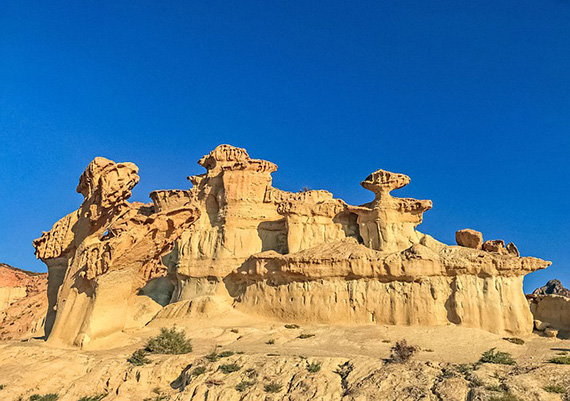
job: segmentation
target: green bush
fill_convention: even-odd
[[[187,339],[184,330],[177,331],[176,327],[169,328],[171,329],[161,328],[160,334],[148,340],[145,350],[153,354],[185,354],[192,351],[192,347],[189,339]]]
[[[206,371],[206,367],[202,366],[198,366],[192,371],[191,376],[196,377],[201,375],[205,373]]]
[[[213,351],[213,352],[205,356],[207,357],[205,357],[208,361],[212,362],[216,362],[217,360],[218,362],[219,356],[216,351]]]
[[[277,393],[281,391],[282,389],[282,385],[275,382],[271,382],[271,383],[265,385],[264,387],[264,391],[268,393]]]
[[[561,355],[550,359],[549,361],[550,363],[559,364],[570,364],[570,356],[568,355]]]
[[[221,365],[217,368],[225,374],[227,374],[235,372],[240,370],[241,368],[242,367],[238,365],[235,363],[231,363],[233,364],[227,364]]]
[[[310,334],[304,333],[300,335],[297,337],[300,339],[307,339],[315,336],[315,334]]]
[[[134,352],[126,361],[136,366],[140,366],[151,363],[150,359],[145,356],[147,356],[147,352],[143,349],[139,349]]]
[[[507,394],[504,394],[496,396],[492,396],[489,400],[490,401],[521,401],[520,398],[519,398],[514,395],[510,393],[505,393]]]
[[[320,371],[321,369],[321,363],[319,362],[315,362],[307,364],[307,369],[309,373],[316,373]]]
[[[233,356],[235,353],[233,351],[224,351],[218,354],[219,359],[220,358],[224,358],[226,357]]]
[[[549,393],[555,393],[562,394],[566,393],[566,389],[563,387],[559,385],[549,385],[542,388]]]
[[[242,381],[235,386],[236,391],[241,392],[243,392],[247,390],[247,389],[255,384],[255,382],[251,381]]]
[[[493,347],[483,353],[479,361],[481,363],[503,364],[504,365],[515,365],[516,363],[510,354],[505,352],[497,351]]]
[[[79,399],[78,401],[100,401],[104,398],[105,398],[107,394],[100,394],[102,395],[90,396],[86,396]]]
[[[273,345],[275,344],[275,340],[274,339],[270,339],[265,343],[269,345]]]
[[[524,345],[525,343],[525,341],[523,339],[515,337],[504,337],[503,340],[505,340],[514,344],[520,345]]]
[[[287,329],[299,329],[300,327],[299,325],[295,324],[286,324],[284,327]]]
[[[410,360],[413,355],[418,351],[418,348],[414,346],[408,345],[406,340],[404,339],[397,342],[391,349],[391,356],[390,361],[397,363],[404,363]]]
[[[29,400],[32,401],[57,401],[59,398],[58,394],[56,394],[52,393],[52,394],[41,395],[35,394],[31,396],[30,396]]]

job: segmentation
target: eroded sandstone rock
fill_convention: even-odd
[[[149,281],[164,274],[166,270],[159,259],[172,249],[174,242],[199,216],[197,209],[187,205],[175,208],[159,207],[160,211],[154,212],[155,206],[128,202],[132,188],[139,182],[138,169],[133,163],[116,163],[110,160],[98,157],[91,162],[80,178],[77,191],[85,197],[79,209],[57,222],[52,229],[34,242],[37,257],[47,264],[49,272],[48,292],[49,308],[46,320],[46,331],[51,341],[79,345],[88,343],[91,339],[101,337],[125,328],[143,326],[151,317],[141,311],[152,309],[152,298],[140,298],[136,295]]]
[[[231,308],[245,313],[292,321],[370,323],[414,325],[446,325],[451,323],[498,332],[525,333],[532,331],[532,317],[522,289],[523,275],[548,266],[550,262],[528,257],[521,258],[505,249],[502,241],[489,241],[482,247],[489,252],[471,247],[450,247],[416,230],[425,212],[432,207],[432,201],[393,197],[391,192],[409,184],[410,177],[378,169],[364,180],[361,185],[374,193],[374,201],[358,206],[348,205],[325,190],[289,192],[273,188],[271,175],[278,168],[274,163],[250,158],[246,150],[221,144],[198,162],[206,169],[205,174],[189,177],[193,185],[189,190],[160,190],[151,193],[152,206],[126,202],[138,178],[136,165],[96,158],[82,176],[78,190],[86,197],[79,210],[60,220],[51,231],[35,242],[37,254],[48,265],[50,272],[48,328],[53,325],[50,337],[67,342],[82,342],[146,322],[161,307],[171,303],[160,315],[178,319],[191,318],[204,311],[210,314],[225,313]],[[168,268],[168,278],[156,278],[165,274],[161,259]],[[143,316],[139,322],[133,316]]]
[[[15,268],[5,264],[0,263],[0,340],[24,339],[32,337],[43,337],[44,322],[47,309],[47,298],[46,294],[47,284],[47,273],[34,273]]]
[[[501,254],[505,254],[509,253],[505,247],[505,242],[502,240],[488,240],[484,242],[483,246],[483,250],[487,251],[488,252],[493,252]]]
[[[482,249],[483,243],[483,236],[481,232],[475,230],[469,229],[464,229],[457,231],[455,235],[456,241],[458,245],[470,248],[477,249]]]

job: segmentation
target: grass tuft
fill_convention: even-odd
[[[299,325],[295,324],[286,324],[284,327],[287,329],[299,329],[300,327]]]
[[[264,386],[264,391],[268,393],[279,393],[282,389],[282,385],[278,383],[274,382],[269,383]]]
[[[517,345],[524,345],[525,343],[525,341],[523,339],[515,337],[504,337],[503,340],[510,342]]]
[[[564,365],[570,364],[570,355],[562,355],[551,358],[549,361],[550,363],[559,364],[566,364]]]
[[[297,337],[300,339],[307,339],[315,336],[315,334],[304,333],[300,335]]]
[[[549,385],[542,388],[547,392],[552,393],[562,394],[566,393],[566,389],[563,387],[559,385]]]
[[[31,396],[30,395],[29,401],[57,401],[59,398],[58,394],[53,393],[51,394],[41,395],[35,394]]]
[[[86,396],[79,399],[78,401],[100,401],[108,395],[106,394],[99,394],[101,395],[91,396]]]
[[[516,363],[510,354],[505,352],[497,351],[493,347],[483,353],[479,361],[481,363],[501,364],[506,365],[515,365]]]
[[[139,349],[139,350],[134,351],[132,355],[126,361],[136,366],[140,366],[151,363],[152,362],[149,358],[145,357],[147,356],[147,352],[143,349]]]
[[[228,374],[239,371],[241,368],[241,366],[240,366],[235,363],[230,363],[232,364],[224,364],[219,366],[218,369],[219,370],[225,374]]]
[[[315,362],[311,363],[308,363],[307,366],[307,371],[310,373],[316,373],[320,371],[321,369],[321,363],[319,362]]]
[[[236,391],[240,392],[244,392],[245,391],[255,384],[255,382],[251,381],[242,381],[235,386]]]

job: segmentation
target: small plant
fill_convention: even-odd
[[[176,327],[170,328],[172,329],[162,328],[160,334],[148,340],[145,350],[150,353],[155,354],[184,354],[192,352],[192,347],[189,339],[187,339],[184,330],[177,331]]]
[[[381,343],[391,343],[391,341],[387,339],[385,339],[381,341],[383,342]]]
[[[150,359],[145,356],[147,356],[147,352],[143,349],[139,349],[134,352],[126,361],[136,366],[140,366],[151,363]]]
[[[91,396],[86,396],[79,399],[78,401],[100,401],[104,398],[105,398],[107,394],[99,394],[101,395]]]
[[[549,385],[542,388],[547,392],[552,393],[562,394],[566,393],[566,389],[563,387],[559,385]]]
[[[202,366],[198,366],[192,371],[191,376],[193,377],[197,377],[205,373],[206,371],[206,367]]]
[[[0,384],[0,390],[2,390],[6,387],[5,386],[4,384]]]
[[[510,354],[505,352],[497,351],[493,347],[483,353],[481,358],[479,362],[482,363],[503,364],[504,365],[515,365],[516,363]]]
[[[505,388],[504,387],[500,385],[495,385],[497,386],[489,386],[485,387],[485,389],[490,391],[497,392],[504,392],[505,390]]]
[[[271,383],[265,385],[264,387],[264,391],[268,393],[279,393],[282,389],[282,385],[275,382],[271,382]]]
[[[273,345],[275,344],[275,340],[274,339],[270,339],[265,343],[269,345]]]
[[[156,395],[158,396],[147,398],[145,398],[144,401],[164,401],[168,400],[168,396],[164,395]]]
[[[253,368],[248,368],[245,372],[245,374],[248,378],[253,379],[257,377],[258,375],[257,371]]]
[[[235,334],[239,333],[239,330],[237,328],[234,328],[230,330],[232,333],[237,333]]]
[[[454,366],[456,371],[464,375],[470,374],[473,370],[476,370],[477,366],[478,365],[472,364],[460,364]]]
[[[343,389],[343,395],[348,395],[348,379],[347,381],[349,374],[353,371],[354,367],[353,364],[349,361],[348,361],[343,364],[339,364],[337,369],[333,372],[339,375],[341,379],[341,386]]]
[[[548,361],[551,363],[558,364],[570,364],[570,356],[568,355],[561,355],[552,358]]]
[[[231,364],[224,364],[219,366],[218,369],[219,370],[223,372],[224,374],[228,374],[239,371],[241,368],[242,367],[236,364],[237,363],[233,363]]]
[[[407,344],[407,340],[403,339],[403,340],[397,342],[391,349],[391,361],[397,363],[404,363],[410,360],[413,355],[418,351],[418,348]]]
[[[30,396],[29,400],[32,401],[57,401],[59,398],[58,394],[52,393],[51,394],[41,395],[35,394],[31,396]]]
[[[321,363],[319,362],[315,362],[311,363],[308,363],[307,366],[307,371],[310,373],[316,373],[320,371],[321,369]]]
[[[525,341],[523,339],[515,337],[504,337],[503,340],[510,342],[517,345],[524,345],[525,343]]]
[[[307,339],[315,336],[315,334],[303,333],[298,336],[299,339]]]
[[[218,354],[219,358],[223,358],[233,356],[235,353],[232,351],[224,351]]]
[[[506,393],[501,395],[496,396],[492,396],[489,400],[490,401],[521,401],[520,398],[519,398],[514,395],[510,393]]]
[[[215,362],[218,361],[219,357],[219,356],[215,350],[209,354],[205,356],[206,359],[211,362]]]
[[[247,389],[255,384],[255,382],[251,381],[242,381],[235,386],[236,391],[241,392],[243,392],[247,390]]]
[[[299,325],[295,324],[286,324],[284,327],[287,329],[299,329],[300,327]]]

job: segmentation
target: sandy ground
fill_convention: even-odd
[[[549,359],[561,352],[570,351],[570,341],[543,337],[534,334],[523,338],[525,345],[516,345],[490,332],[453,326],[440,327],[346,326],[303,325],[297,329],[287,329],[282,322],[261,321],[253,322],[251,317],[224,318],[224,325],[218,319],[196,319],[185,321],[157,320],[144,329],[111,337],[92,345],[92,350],[61,349],[37,339],[26,342],[1,342],[0,350],[0,400],[28,400],[32,394],[58,393],[61,401],[80,400],[82,396],[108,394],[104,400],[160,400],[197,400],[286,399],[290,400],[327,399],[343,399],[364,400],[372,399],[401,400],[492,399],[493,393],[485,388],[501,387],[504,394],[517,394],[520,400],[565,400],[563,393],[556,394],[543,391],[543,387],[553,383],[566,389],[570,384],[570,366],[547,363]],[[133,351],[144,346],[146,339],[158,333],[160,328],[174,325],[185,330],[193,345],[193,353],[180,356],[153,355],[151,364],[136,368],[126,361]],[[456,369],[451,377],[441,379],[450,367],[477,362],[483,352],[493,347],[511,354],[518,364],[514,367],[499,365],[483,365],[473,372],[465,374]],[[403,365],[387,363],[391,347],[401,338],[420,348],[412,363]],[[234,356],[227,358],[227,363],[236,363],[242,368],[240,372],[224,375],[218,371],[220,361],[212,364],[203,358],[214,350],[236,352]],[[263,375],[256,374],[257,387],[242,393],[235,390],[235,385],[247,379],[243,372],[263,369]],[[263,384],[272,381],[288,383],[287,388],[276,394],[265,394]],[[348,378],[348,388],[335,371],[345,362],[355,365]],[[322,371],[312,375],[307,373],[305,367],[308,361],[322,363]],[[207,373],[197,378],[187,377],[191,367],[205,366]],[[456,395],[447,395],[441,389],[450,379]],[[303,333],[315,335],[306,339],[297,338]],[[177,388],[177,380],[188,382]],[[389,391],[390,385],[399,391]]]

